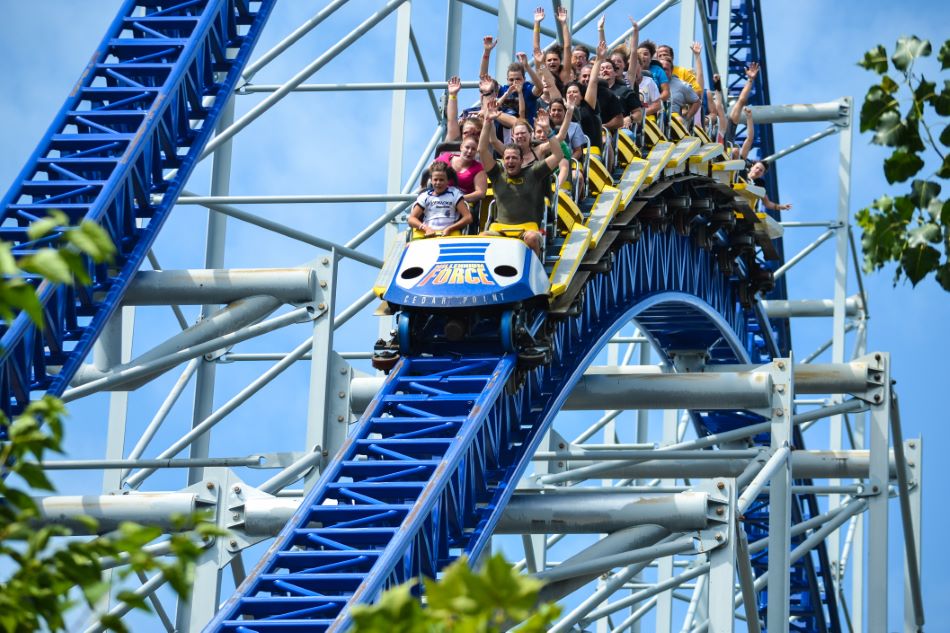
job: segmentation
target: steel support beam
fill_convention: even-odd
[[[765,124],[795,122],[817,122],[824,121],[847,124],[851,108],[850,97],[844,97],[833,101],[814,104],[766,105],[756,105],[750,106],[754,123],[759,124]]]
[[[768,560],[769,578],[767,629],[770,633],[777,633],[789,631],[790,559],[790,535],[792,492],[792,471],[789,461],[785,459],[770,477],[768,526],[769,532]],[[776,359],[770,364],[773,386],[773,400],[771,404],[771,416],[772,426],[770,447],[775,455],[793,443],[792,404],[795,392],[794,376],[790,359]]]
[[[816,317],[826,317],[833,316],[834,300],[821,299],[819,300],[766,300],[762,302],[766,313],[769,318]],[[847,298],[845,302],[845,314],[850,317],[856,316],[863,308],[860,295],[854,295]]]
[[[657,525],[671,531],[686,531],[704,529],[722,503],[710,501],[708,493],[693,491],[669,495],[645,495],[632,492],[589,489],[579,493],[562,493],[555,491],[540,493],[520,492],[513,495],[496,530],[500,534],[611,533],[637,525]],[[276,534],[284,525],[299,505],[299,498],[255,497],[247,500],[244,510],[244,529],[249,534],[263,536]]]
[[[890,438],[891,393],[890,374],[890,356],[886,353],[876,354],[884,374],[883,394],[870,410],[869,440],[870,456],[870,477],[873,495],[869,500],[868,526],[867,607],[867,625],[869,633],[886,633],[888,629],[888,547],[889,525],[888,490],[887,482],[889,478],[888,449]]]
[[[274,269],[235,269],[142,271],[136,274],[123,298],[123,305],[166,305],[170,303],[179,305],[228,304],[251,296],[264,295],[279,299],[285,303],[306,303],[312,300],[318,284],[316,273],[310,268],[278,268]]]
[[[756,365],[725,365],[707,366],[705,373],[665,374],[659,366],[645,366],[591,366],[579,382],[563,406],[564,410],[587,410],[610,409],[616,410],[681,408],[702,410],[756,408],[768,406],[769,376]],[[867,357],[847,363],[827,364],[800,364],[795,366],[796,385],[799,394],[862,393],[880,387],[880,376],[870,370]],[[351,386],[351,409],[358,415],[377,393],[384,379],[377,377],[356,377]]]

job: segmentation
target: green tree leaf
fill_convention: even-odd
[[[939,137],[940,142],[944,145],[950,147],[950,124],[948,124],[941,133]]]
[[[875,126],[876,132],[871,142],[875,144],[894,147],[899,145],[901,137],[904,133],[903,129],[905,124],[901,119],[899,112],[895,110],[886,110],[880,114]]]
[[[888,183],[902,182],[916,174],[923,168],[924,162],[916,154],[907,152],[902,150],[896,150],[884,163],[884,172]]]
[[[860,131],[865,132],[876,128],[880,119],[885,112],[893,111],[897,114],[898,102],[880,87],[876,85],[871,87],[866,96],[860,114]]]
[[[945,80],[943,89],[941,92],[932,103],[937,114],[941,116],[950,116],[950,80]]]
[[[931,222],[927,222],[909,231],[908,245],[912,248],[917,248],[928,243],[940,243],[942,234],[940,226]]]
[[[102,262],[111,260],[115,252],[115,247],[108,235],[96,222],[85,220],[77,227],[70,230],[66,233],[66,239],[83,253],[87,254],[96,262]]]
[[[880,85],[882,91],[889,95],[893,95],[899,90],[900,86],[893,80],[887,75],[883,75]]]
[[[895,51],[891,59],[897,69],[903,71],[907,71],[915,59],[922,56],[929,56],[932,49],[929,40],[921,40],[915,36],[898,38]]]
[[[927,274],[936,270],[940,257],[940,253],[934,247],[924,244],[914,247],[905,249],[901,257],[901,269],[915,287]]]
[[[53,248],[41,248],[31,255],[24,257],[21,261],[21,266],[23,270],[36,273],[56,283],[65,284],[72,284],[72,276],[69,265],[58,250]]]
[[[937,58],[941,65],[941,70],[945,70],[950,67],[950,40],[946,40],[943,44],[939,50]]]
[[[937,282],[939,283],[944,290],[950,292],[950,262],[946,262],[937,268],[935,277]]]
[[[43,218],[32,223],[27,230],[28,237],[32,240],[36,240],[49,234],[58,228],[67,225],[69,220],[65,213],[59,210],[52,210],[47,217]]]
[[[940,194],[941,190],[941,185],[932,181],[915,179],[912,183],[912,190],[910,198],[916,208],[923,209],[928,208],[930,202]]]
[[[950,153],[944,157],[941,166],[936,173],[937,177],[944,179],[950,179]]]
[[[913,93],[915,101],[934,103],[937,97],[936,92],[936,83],[927,81],[924,77],[921,77],[921,81],[915,89]]]
[[[882,45],[879,45],[865,53],[863,59],[857,64],[866,69],[882,74],[887,72],[888,68],[888,60],[886,50]]]

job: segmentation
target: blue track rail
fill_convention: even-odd
[[[117,260],[108,266],[87,264],[93,284],[88,287],[59,286],[38,281],[37,293],[42,304],[45,328],[40,331],[24,312],[4,329],[0,343],[0,407],[8,416],[22,410],[35,393],[61,394],[119,303],[130,280],[146,256],[206,144],[276,0],[194,0],[190,1],[130,0],[123,5],[84,72],[31,157],[0,203],[0,234],[19,257],[58,240],[55,234],[39,243],[30,241],[25,231],[29,224],[56,208],[66,213],[73,224],[87,219],[101,224],[118,248]]]
[[[638,241],[616,247],[611,269],[588,277],[577,314],[550,323],[554,354],[552,363],[530,370],[517,370],[514,357],[403,358],[350,437],[265,556],[204,631],[254,633],[297,631],[344,631],[350,623],[349,605],[374,600],[388,586],[424,575],[432,576],[464,552],[475,560],[487,544],[496,523],[543,436],[571,390],[608,339],[633,318],[659,349],[668,354],[681,349],[707,349],[711,363],[748,362],[746,316],[738,301],[734,277],[720,273],[715,255],[672,230],[646,231]]]

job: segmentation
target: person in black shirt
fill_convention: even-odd
[[[638,122],[642,119],[641,105],[639,94],[623,82],[619,81],[613,61],[605,60],[599,66],[600,83],[605,84],[609,90],[619,101],[623,120],[622,127],[629,128],[632,123]]]

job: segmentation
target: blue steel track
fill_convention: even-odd
[[[57,241],[58,233],[37,242],[28,238],[26,228],[55,209],[65,212],[74,225],[84,220],[98,222],[108,233],[119,252],[111,265],[86,264],[93,282],[90,287],[72,287],[35,280],[46,326],[41,332],[26,313],[20,313],[4,331],[0,340],[0,406],[8,416],[22,410],[35,393],[61,395],[107,322],[121,302],[124,291],[145,258],[203,150],[275,3],[267,0],[253,6],[243,0],[202,0],[192,1],[128,0],[119,12],[73,90],[0,205],[0,232],[18,257]]]

